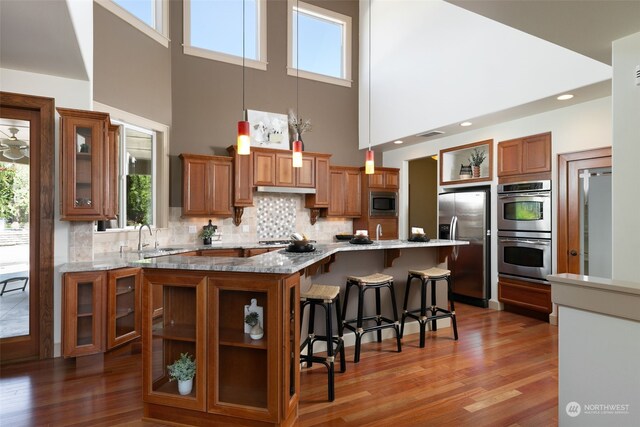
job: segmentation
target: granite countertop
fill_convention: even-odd
[[[267,246],[254,243],[220,243],[209,246],[186,246],[182,248],[173,248],[169,251],[163,250],[152,250],[137,252],[130,252],[99,255],[93,262],[78,262],[65,264],[61,267],[60,272],[74,272],[100,270],[107,270],[125,267],[132,267],[237,272],[284,274],[290,274],[301,270],[331,255],[340,252],[391,249],[424,248],[445,246],[466,245],[467,241],[441,240],[436,239],[423,243],[400,240],[377,241],[367,245],[359,245],[346,242],[316,243],[314,252],[302,253],[287,252],[284,245],[278,250],[247,258],[235,257],[181,256],[182,253],[203,249],[226,249],[277,248],[277,246]]]

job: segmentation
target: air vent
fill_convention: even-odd
[[[435,136],[443,134],[445,132],[439,131],[430,131],[423,133],[415,135],[418,137],[425,138],[426,138]]]
[[[640,86],[640,65],[639,65],[637,66],[636,67],[636,74],[635,81],[637,86]]]

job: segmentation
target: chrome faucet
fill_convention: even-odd
[[[154,249],[158,249],[159,245],[158,238],[159,228],[156,228],[155,235]]]
[[[383,235],[382,232],[382,226],[381,224],[377,224],[376,229],[376,241],[380,239],[378,238]]]
[[[139,229],[139,234],[138,251],[142,250],[142,247],[147,246],[149,245],[147,244],[142,244],[141,234],[142,230],[145,226],[149,229],[150,235],[153,236],[153,234],[151,228],[149,224],[142,224]]]

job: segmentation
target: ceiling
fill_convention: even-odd
[[[66,0],[44,1],[40,0],[22,1],[0,0],[0,60],[2,68],[52,75],[69,78],[84,80],[88,79],[86,70]],[[23,52],[30,52],[26,56]]]
[[[640,0],[576,0],[572,1],[544,0],[444,0],[450,3],[571,50],[607,64],[611,65],[611,45],[613,41],[640,31]]]
[[[640,0],[443,0],[449,3],[537,37],[611,66],[612,60],[612,42],[623,37],[640,32]],[[611,80],[569,90],[575,97],[567,101],[557,101],[556,95],[504,110],[477,117],[460,118],[459,122],[433,129],[424,129],[423,133],[435,130],[443,132],[443,134],[426,138],[413,135],[401,138],[404,146],[438,139],[467,131],[500,123],[600,98],[611,95]],[[385,151],[392,150],[400,147],[391,141],[375,147]],[[472,121],[473,127],[459,127],[461,121]]]

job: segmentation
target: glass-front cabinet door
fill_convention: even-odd
[[[208,403],[207,408],[209,412],[258,420],[275,422],[278,418],[278,408],[279,394],[277,389],[278,363],[277,355],[279,345],[277,307],[279,280],[271,279],[258,280],[239,277],[213,277],[209,279],[208,304],[209,325],[216,325],[208,330],[209,342],[212,346],[208,354],[210,369],[208,379]],[[252,312],[257,312],[256,321],[263,333],[256,333],[245,321]]]
[[[124,268],[108,272],[108,312],[109,318],[107,330],[108,343],[107,347],[109,349],[139,337],[141,332],[141,312],[140,314],[141,302],[140,283],[141,272],[141,268]]]
[[[104,352],[103,328],[104,306],[105,301],[103,295],[105,283],[105,273],[101,271],[91,272],[68,273],[64,274],[63,303],[64,322],[63,333],[63,357],[74,357]]]
[[[143,397],[145,402],[204,411],[207,373],[206,352],[206,314],[204,309],[206,290],[206,277],[152,273],[144,273],[143,280]],[[186,391],[179,391],[178,381],[170,377],[168,367],[184,355],[195,361],[196,369],[191,389]]]
[[[58,108],[61,118],[62,137],[61,142],[61,208],[63,220],[74,219],[82,219],[87,220],[100,219],[104,218],[104,195],[106,174],[104,161],[109,119],[108,114],[102,113]]]

